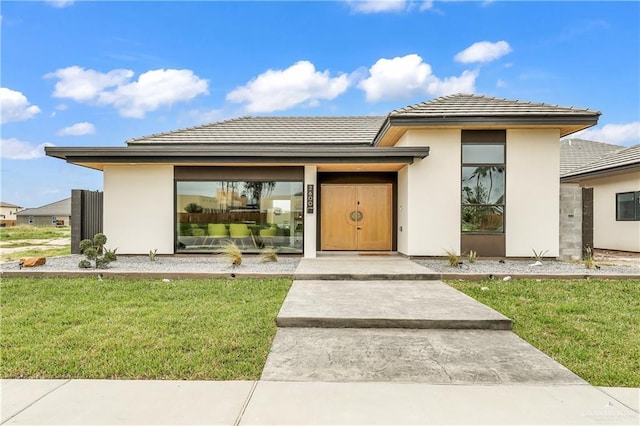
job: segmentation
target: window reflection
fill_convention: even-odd
[[[225,242],[234,240],[245,253],[257,252],[266,247],[273,247],[283,253],[302,253],[303,215],[302,182],[264,181],[211,181],[207,182],[187,181],[178,181],[176,185],[177,231],[176,252],[188,252],[219,251]]]

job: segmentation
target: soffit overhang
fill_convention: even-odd
[[[320,165],[342,165],[347,168],[349,164],[360,165],[368,164],[371,168],[378,164],[401,165],[412,164],[416,158],[423,159],[429,155],[429,147],[395,147],[391,148],[364,146],[345,147],[341,146],[318,147],[300,146],[236,146],[185,145],[181,146],[139,146],[117,147],[45,147],[46,156],[62,159],[69,163],[103,171],[104,165],[123,164],[162,164],[185,165],[301,165],[309,164]]]
[[[534,115],[526,116],[519,115],[511,116],[442,116],[436,117],[410,116],[406,114],[400,117],[388,116],[374,139],[373,144],[378,147],[390,147],[395,145],[408,130],[429,130],[442,129],[479,130],[502,129],[558,129],[561,138],[596,125],[598,121],[599,114],[586,114],[582,116],[574,114],[563,116],[556,115],[548,116],[538,116]]]

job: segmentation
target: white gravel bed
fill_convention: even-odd
[[[294,274],[301,258],[297,256],[279,256],[277,262],[262,262],[260,256],[245,255],[241,266],[233,268],[228,260],[220,256],[158,256],[155,261],[150,261],[148,257],[143,255],[137,256],[121,255],[103,271],[115,272],[160,273],[164,272],[181,273]],[[587,269],[582,263],[562,262],[555,260],[544,260],[541,265],[534,265],[534,260],[488,260],[481,259],[472,264],[465,259],[460,267],[450,267],[446,258],[415,258],[411,260],[437,273],[512,275],[510,274],[528,274],[551,275],[557,274],[604,275],[640,275],[640,263],[625,265],[618,265],[606,263],[597,263],[599,269]],[[73,272],[92,271],[89,269],[80,269],[77,264],[84,258],[81,254],[56,257],[48,257],[45,265],[22,270],[26,271]],[[4,271],[19,271],[18,261],[12,262],[0,263],[0,269]]]
[[[279,256],[277,262],[262,262],[260,256],[244,256],[241,265],[237,267],[232,267],[227,259],[219,256],[158,256],[155,261],[151,261],[147,256],[134,256],[120,255],[118,260],[109,264],[107,268],[101,271],[116,272],[156,273],[160,272],[201,273],[241,273],[280,274],[293,274],[300,260],[299,256]],[[70,255],[57,257],[48,257],[45,265],[22,269],[31,271],[72,272],[93,271],[90,269],[83,269],[78,267],[79,261],[85,258],[81,255]],[[20,269],[17,261],[15,262],[8,262],[0,264],[0,268],[4,271],[16,271]]]
[[[601,263],[596,263],[599,268],[587,269],[583,263],[563,262],[555,260],[545,260],[538,264],[533,260],[511,260],[507,259],[502,261],[494,260],[478,260],[474,263],[470,263],[466,260],[462,260],[462,265],[455,267],[450,266],[448,260],[435,258],[421,259],[413,259],[413,261],[438,273],[489,274],[501,275],[520,274],[536,274],[543,275],[566,274],[603,275],[640,275],[640,265],[616,265]]]

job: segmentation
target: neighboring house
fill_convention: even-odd
[[[71,209],[71,198],[68,198],[36,208],[25,209],[17,213],[17,219],[18,225],[49,226],[55,226],[70,225]]]
[[[574,153],[577,146],[582,146],[576,151],[599,151],[601,154],[587,158],[575,167],[563,171],[561,178],[563,190],[575,200],[579,200],[584,216],[580,216],[581,234],[580,245],[594,248],[640,252],[640,144],[626,148],[621,146],[602,144],[597,142],[575,141],[563,141],[563,145],[573,145],[565,147]],[[574,157],[579,156],[578,152]]]
[[[0,202],[0,226],[15,226],[17,218],[16,217],[16,213],[22,209],[22,207],[9,203],[4,202]]]
[[[303,253],[305,257],[315,257],[318,251],[395,251],[410,256],[441,256],[452,250],[458,253],[476,250],[480,256],[530,257],[534,248],[552,257],[559,256],[560,160],[560,138],[597,124],[600,111],[471,95],[456,94],[398,109],[382,117],[245,117],[129,140],[126,147],[46,147],[46,154],[74,164],[104,171],[104,229],[110,244],[124,254],[145,254],[153,247],[163,254],[218,251],[222,240],[232,238],[249,253],[263,246],[275,246],[282,252]]]

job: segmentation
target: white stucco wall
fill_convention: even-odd
[[[118,249],[118,254],[148,254],[150,250],[157,249],[157,254],[173,254],[174,226],[174,200],[173,165],[113,165],[104,167],[104,232],[108,238],[107,247]]]
[[[582,182],[581,187],[593,187],[593,202],[594,244],[595,248],[640,252],[640,221],[616,221],[616,193],[640,191],[640,172],[635,171],[621,175],[590,180]]]
[[[317,185],[317,166],[305,166],[304,173],[304,184],[303,188],[305,201],[303,206],[304,212],[304,258],[315,258],[317,251],[316,241],[317,235],[317,193],[319,189]],[[313,200],[313,204],[314,208],[313,213],[307,213],[307,185],[313,185],[314,189]]]
[[[397,251],[400,253],[409,254],[409,245],[408,239],[409,235],[407,230],[408,218],[408,186],[409,166],[406,166],[398,171],[397,178]]]
[[[532,250],[547,251],[546,256],[555,257],[559,256],[559,135],[559,131],[552,129],[512,129],[507,131],[506,160],[506,189],[505,246],[506,256],[520,256],[529,257],[533,254]]]
[[[410,130],[401,138],[395,146],[430,146],[430,155],[422,160],[418,160],[398,173],[398,229],[402,226],[403,231],[398,233],[398,251],[406,255],[415,256],[445,256],[447,250],[460,251],[460,183],[461,130],[442,129],[440,130]]]

